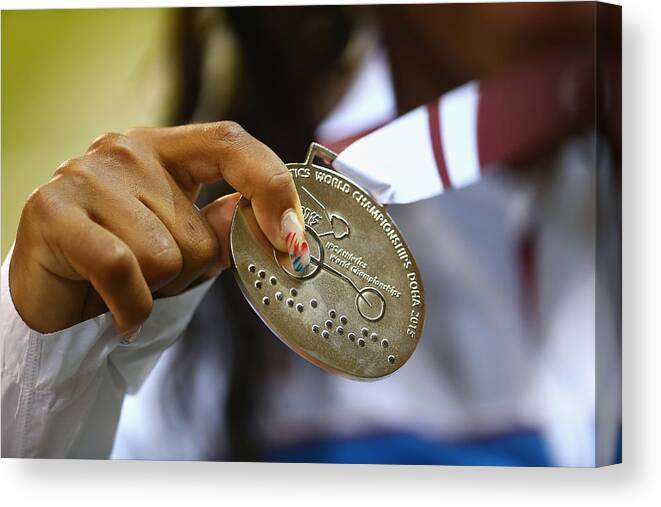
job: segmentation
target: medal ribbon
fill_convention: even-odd
[[[341,151],[333,164],[335,169],[358,183],[383,204],[408,203],[436,196],[450,189],[464,187],[478,181],[485,172],[500,165],[521,164],[551,149],[565,138],[578,130],[587,128],[594,120],[594,59],[592,54],[554,53],[516,70],[482,81],[473,81],[443,95],[438,99],[411,111],[351,143]]]

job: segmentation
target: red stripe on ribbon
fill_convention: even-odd
[[[450,189],[452,186],[447,169],[444,157],[441,139],[441,130],[440,115],[439,111],[440,107],[440,101],[436,100],[426,105],[428,115],[429,129],[433,153],[436,164],[444,189]]]

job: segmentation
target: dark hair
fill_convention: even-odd
[[[314,130],[330,103],[324,93],[328,85],[336,76],[337,64],[353,30],[352,19],[344,7],[320,6],[316,7],[253,7],[225,8],[222,12],[238,43],[241,71],[229,111],[206,111],[205,117],[236,120],[249,132],[272,148],[283,160],[294,161],[301,158],[314,135]],[[224,427],[226,433],[210,443],[207,458],[211,460],[251,461],[260,459],[263,453],[254,431],[254,411],[266,365],[264,354],[265,340],[276,341],[245,301],[230,272],[224,272],[210,290],[177,347],[177,357],[163,393],[164,406],[181,414],[192,413],[190,391],[198,359],[211,353],[218,354],[217,368],[227,368],[229,385],[224,404]],[[181,16],[182,97],[176,124],[192,121],[200,95],[203,39],[196,27],[197,9],[183,9]],[[209,329],[202,318],[206,314],[223,314],[222,328]],[[220,186],[201,196],[203,204],[232,189]],[[285,346],[278,343],[275,353],[285,353]]]

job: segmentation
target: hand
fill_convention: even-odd
[[[10,288],[16,309],[29,327],[44,333],[66,328],[109,309],[119,334],[129,334],[146,320],[152,310],[153,297],[176,295],[198,281],[216,273],[229,265],[228,234],[234,208],[241,194],[251,200],[258,224],[274,246],[295,256],[304,242],[302,212],[293,181],[285,165],[270,149],[231,121],[169,128],[138,128],[122,134],[106,134],[97,139],[83,156],[63,163],[51,181],[31,194],[22,212],[10,268]],[[224,179],[239,193],[222,197],[200,211],[193,205],[202,184]]]

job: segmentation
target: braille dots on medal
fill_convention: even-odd
[[[378,334],[376,332],[372,332],[366,327],[362,327],[359,333],[349,332],[347,337],[351,342],[355,342],[361,348],[365,347],[369,341],[376,344],[379,343],[382,349],[387,349],[390,347],[390,343],[388,339],[380,339]],[[387,361],[391,364],[394,364],[396,360],[395,356],[391,354],[386,357]]]
[[[328,319],[312,326],[312,331],[316,334],[318,334],[322,328],[323,330],[320,334],[325,338],[329,338],[332,332],[334,332],[338,335],[342,336],[346,334],[348,339],[353,343],[356,339],[356,334],[353,332],[347,332],[347,328],[345,326],[349,323],[347,316],[343,314],[338,317],[338,311],[331,307],[328,311]],[[316,299],[310,299],[310,306],[317,309],[318,303]],[[335,320],[339,320],[339,323]]]
[[[254,282],[255,289],[262,290],[267,278],[267,272],[262,269],[258,269],[257,265],[250,263],[247,268],[248,272],[257,275],[257,278]],[[278,278],[272,275],[268,277],[268,284],[274,287],[278,285]],[[266,295],[260,300],[264,306],[269,306],[271,303],[271,298]],[[283,301],[284,297],[282,291],[277,290],[274,295],[277,301]]]
[[[288,292],[288,297],[285,299],[285,294],[279,291],[276,295],[276,298],[280,301],[284,300],[287,307],[294,309],[300,313],[302,313],[305,309],[305,305],[300,302],[297,303],[295,299],[298,295],[298,289],[294,288],[290,288]]]
[[[274,296],[276,301],[283,303],[289,308],[294,309],[299,313],[304,313],[306,306],[305,301],[296,301],[299,294],[299,289],[293,287],[288,290],[276,290]],[[253,284],[256,290],[261,290],[269,286],[276,287],[280,283],[277,277],[273,275],[269,275],[266,270],[262,269],[252,263],[247,266],[248,272],[257,275]],[[312,297],[309,301],[309,305],[312,309],[316,309],[319,305],[318,300]],[[271,304],[271,298],[265,295],[262,299],[262,304],[267,305]]]
[[[286,306],[295,310],[300,313],[304,312],[305,308],[305,304],[301,302],[297,303],[295,298],[299,295],[297,288],[290,288],[287,294],[281,290],[277,290],[274,295],[275,299],[279,302],[283,302]],[[257,273],[258,278],[254,283],[255,288],[262,289],[265,283],[261,280],[266,280],[267,274],[265,270],[258,270],[254,264],[250,264],[248,267],[248,271],[252,273]],[[273,287],[277,286],[279,282],[276,276],[268,276],[268,283]],[[270,298],[264,297],[261,302],[265,305],[270,305]],[[312,298],[311,302],[311,306],[316,307],[318,304],[316,300]]]
[[[361,328],[359,332],[348,329],[349,320],[347,316],[333,308],[328,309],[327,318],[311,326],[312,333],[319,335],[325,340],[329,340],[334,333],[340,336],[345,336],[348,341],[355,344],[361,348],[366,348],[370,342],[383,349],[388,349],[390,344],[388,339],[380,339],[379,335],[366,327]],[[391,364],[395,364],[396,360],[395,356],[391,354],[383,357]],[[318,305],[316,300],[311,300],[309,305],[313,308],[317,308]]]
[[[349,318],[335,308],[329,308],[326,319],[311,325],[310,329],[313,334],[321,336],[325,340],[330,340],[331,336],[335,334],[346,338],[351,343],[355,343],[359,348],[364,348],[370,343],[379,344],[384,349],[388,349],[390,345],[388,339],[380,339],[379,335],[366,327],[361,328],[360,331],[354,331],[349,328]],[[293,287],[288,289],[278,287],[280,282],[277,277],[268,273],[254,264],[248,264],[248,271],[256,276],[253,283],[256,290],[263,290],[269,287],[273,287],[275,291],[272,296],[264,294],[261,301],[264,306],[272,305],[272,301],[276,301],[299,313],[304,313],[306,306],[314,310],[319,308],[319,301],[315,298],[303,301],[299,297],[299,288]],[[397,362],[393,354],[386,356],[386,360],[391,364]]]
[[[264,270],[260,270],[257,272],[257,267],[253,264],[248,264],[248,271],[253,274],[257,273],[258,277],[254,282],[254,287],[259,290],[261,290],[263,286],[262,278],[263,279],[265,278],[266,274]],[[264,298],[263,300],[264,304],[268,304],[265,300],[269,298]]]

